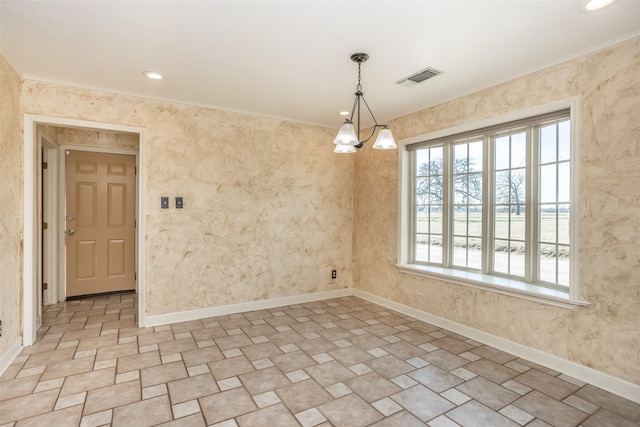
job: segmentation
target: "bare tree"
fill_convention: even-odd
[[[423,206],[430,205],[442,205],[443,201],[444,188],[443,169],[442,159],[435,159],[428,163],[424,162],[419,166],[418,170],[416,186],[416,193],[421,210]],[[457,200],[461,200],[463,204],[468,204],[481,203],[482,197],[482,180],[481,173],[467,173],[469,170],[469,160],[466,158],[456,158],[454,168],[454,194]]]
[[[419,166],[416,192],[418,199],[418,205],[424,206],[432,204],[438,205],[442,204],[443,196],[443,170],[442,159],[438,159],[427,163],[423,163]]]
[[[519,216],[521,212],[522,205],[525,201],[526,174],[524,169],[517,169],[515,170],[501,172],[497,174],[495,186],[496,190],[496,201],[501,204],[511,205],[511,212]]]

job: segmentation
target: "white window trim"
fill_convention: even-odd
[[[588,305],[590,304],[580,296],[579,255],[579,204],[578,199],[580,184],[580,139],[579,134],[580,122],[580,97],[571,97],[528,109],[516,111],[503,115],[401,140],[399,144],[399,158],[398,241],[397,268],[401,272],[513,296],[566,308]],[[433,139],[544,114],[566,108],[570,108],[571,134],[571,193],[570,204],[571,208],[570,231],[571,250],[570,267],[570,283],[568,292],[556,290],[515,280],[454,269],[410,263],[411,245],[411,213],[409,208],[412,198],[411,190],[413,186],[408,170],[411,166],[410,154],[406,149],[407,145]]]

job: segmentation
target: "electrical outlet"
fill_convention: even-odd
[[[332,270],[331,274],[331,278],[334,279],[338,278],[337,277],[337,270]]]
[[[0,319],[0,338],[2,335],[2,322]]]
[[[174,206],[178,209],[180,209],[184,207],[183,202],[183,197],[175,197],[175,202],[176,206]]]
[[[161,209],[168,209],[169,207],[169,197],[161,197]]]

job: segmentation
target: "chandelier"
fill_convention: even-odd
[[[358,83],[356,88],[355,99],[350,118],[346,119],[340,128],[334,142],[335,146],[334,153],[353,153],[364,146],[373,136],[378,128],[381,128],[372,148],[385,150],[398,148],[387,125],[382,124],[378,124],[374,116],[363,95],[361,81],[361,64],[369,59],[369,55],[365,53],[356,53],[351,56],[351,60],[358,64]],[[362,102],[373,119],[374,125],[370,135],[365,139],[361,139],[361,104]],[[353,124],[354,115],[357,119],[357,131]]]

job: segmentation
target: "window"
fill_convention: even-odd
[[[576,142],[572,144],[572,109],[564,108],[434,137],[405,142],[401,160],[402,175],[399,268],[404,272],[438,276],[459,283],[485,287],[504,292],[553,300],[560,305],[584,304],[577,291],[576,262],[572,258],[577,246],[576,218],[572,217],[572,197],[577,198],[573,176],[577,176],[577,166],[571,163],[577,152]]]

